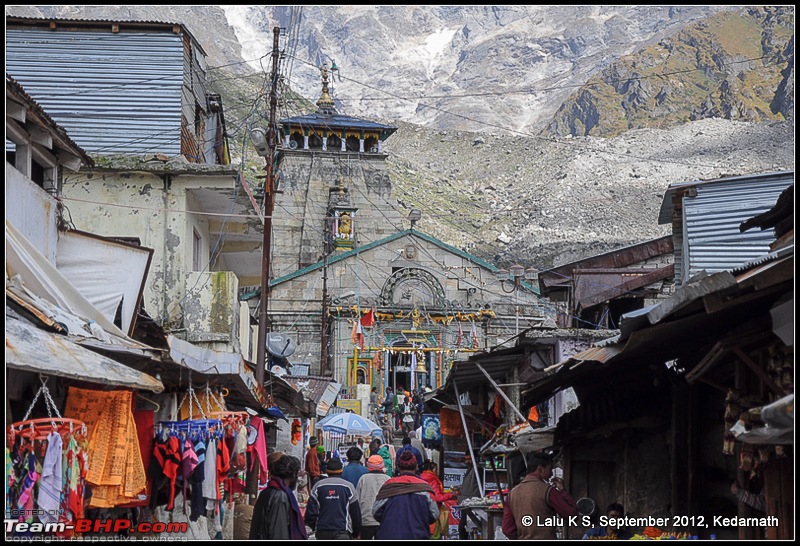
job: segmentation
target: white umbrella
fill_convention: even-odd
[[[349,413],[341,413],[326,417],[316,425],[318,428],[326,432],[331,432],[346,435],[372,435],[376,433],[381,434],[381,427],[372,421],[357,414]]]

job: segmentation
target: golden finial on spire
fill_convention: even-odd
[[[322,77],[322,94],[316,104],[318,107],[318,113],[335,114],[335,105],[333,100],[329,93],[328,67],[327,61],[324,61],[320,69]]]

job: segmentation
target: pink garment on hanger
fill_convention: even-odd
[[[191,475],[199,463],[198,457],[190,440],[186,439],[184,443],[184,448],[182,456],[183,466],[183,474],[184,480],[187,480]]]
[[[255,441],[247,447],[248,449],[254,451],[259,461],[259,477],[258,475],[259,486],[263,483],[266,487],[268,471],[267,462],[267,452],[266,441],[263,422],[260,417],[250,417],[250,428],[255,430]]]

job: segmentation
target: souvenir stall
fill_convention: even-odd
[[[83,517],[87,498],[85,480],[88,471],[87,440],[88,436],[86,424],[79,420],[62,417],[58,410],[47,386],[47,377],[40,377],[41,385],[22,420],[11,424],[7,430],[6,457],[6,520],[15,520],[32,524],[71,523]],[[44,400],[48,417],[30,419],[31,414],[40,398]],[[17,536],[38,534],[34,525],[29,533],[15,534]],[[56,535],[67,539],[73,533],[66,531]]]
[[[263,419],[244,412],[226,410],[222,393],[212,393],[208,387],[198,395],[190,386],[181,403],[161,404],[175,396],[145,395],[138,391],[124,389],[100,390],[65,384],[59,397],[52,395],[47,376],[36,376],[41,384],[22,419],[7,427],[7,473],[6,518],[34,524],[69,523],[81,518],[97,521],[129,519],[132,523],[166,523],[164,536],[176,538],[213,539],[233,538],[233,500],[237,493],[242,493],[241,502],[248,502],[247,493],[252,487],[253,499],[267,482],[266,445]],[[88,534],[113,536],[119,533],[105,529],[92,529]],[[161,416],[180,416],[183,405],[188,409],[184,419],[162,420]],[[140,536],[125,529],[121,533],[130,537]],[[58,534],[67,539],[72,532]]]
[[[450,507],[450,514],[448,539],[492,539],[495,524],[502,519],[503,488],[505,484],[496,471],[492,472],[488,459],[484,459],[480,453],[480,447],[486,443],[488,438],[492,438],[495,428],[477,411],[459,410],[458,406],[445,405],[441,407],[438,419],[440,436],[440,477],[446,490],[458,489],[463,494]],[[473,497],[465,497],[466,492],[463,488],[466,477],[470,475],[476,477],[477,492]],[[431,432],[423,429],[423,438]]]
[[[189,408],[183,420],[159,420],[155,427],[150,474],[153,479],[152,490],[148,506],[157,521],[171,523],[187,523],[186,537],[200,539],[233,539],[233,517],[236,502],[249,504],[249,495],[256,496],[267,482],[266,439],[263,420],[246,412],[225,410],[224,397],[211,393],[208,385],[199,398],[191,385],[178,406]]]
[[[462,492],[456,505],[451,510],[450,538],[495,539],[502,522],[502,514],[510,482],[507,455],[496,439],[508,436],[509,423],[528,426],[528,421],[509,396],[514,392],[514,369],[521,357],[515,351],[504,350],[493,353],[473,356],[467,361],[455,362],[443,387],[427,400],[426,408],[438,408],[443,451],[440,471],[443,482],[453,487],[463,487],[462,481],[470,475],[470,482],[477,484],[477,491]]]

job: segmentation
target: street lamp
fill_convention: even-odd
[[[417,209],[416,208],[411,210],[408,216],[409,221],[410,220],[411,224],[411,228],[413,231],[414,225],[414,224],[420,220],[421,218],[421,212]]]
[[[501,282],[501,287],[505,293],[514,293],[516,333],[518,334],[519,330],[519,309],[517,301],[519,289],[523,287],[521,283],[523,278],[528,281],[534,284],[538,282],[538,269],[531,267],[526,268],[518,264],[513,264],[508,270],[502,269],[497,271],[497,275]],[[510,284],[510,288],[507,289],[506,284]]]
[[[259,156],[265,157],[269,155],[270,151],[266,132],[260,128],[253,128],[250,132],[250,138],[253,145],[256,149]]]
[[[516,264],[507,269],[500,269],[495,273],[501,282],[501,286],[504,292],[511,293],[521,288],[521,281],[524,279],[534,284],[538,282],[538,269],[531,267],[525,268],[524,266]],[[507,288],[506,284],[511,285]]]

